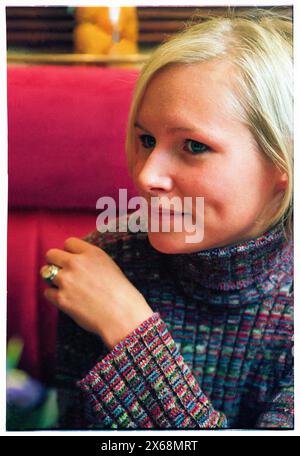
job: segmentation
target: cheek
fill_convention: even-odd
[[[253,204],[259,204],[263,203],[273,195],[275,179],[274,166],[269,164],[259,157],[253,158],[238,164],[232,173],[232,182],[235,193],[239,192],[239,193],[244,199],[250,203],[253,201]]]
[[[230,201],[232,197],[232,190],[234,186],[232,182],[232,173],[225,169],[219,170],[215,167],[207,168],[196,171],[191,170],[186,174],[190,177],[182,184],[181,190],[183,194],[191,196],[200,196],[204,197],[207,208],[215,208],[219,210],[226,201]]]
[[[189,172],[189,180],[185,182],[184,193],[193,196],[203,196],[205,200],[205,208],[206,214],[213,214],[218,217],[225,217],[231,214],[239,212],[241,215],[246,214],[247,210],[251,212],[263,203],[265,196],[270,195],[270,178],[262,167],[258,166],[251,166],[250,163],[236,161],[230,165],[223,163],[216,163],[198,172]]]
[[[215,183],[213,191],[209,193],[208,206],[210,202],[212,207],[219,211],[219,216],[224,218],[229,217],[235,218],[241,222],[244,220],[245,223],[250,220],[257,217],[269,204],[273,197],[274,193],[274,174],[269,168],[259,161],[254,161],[248,160],[248,162],[236,162],[236,166],[234,166],[230,169],[224,169],[222,175],[215,176]]]

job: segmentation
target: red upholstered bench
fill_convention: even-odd
[[[70,236],[82,236],[95,229],[97,216],[96,201],[100,196],[112,196],[118,200],[118,188],[128,188],[128,198],[134,195],[135,191],[127,172],[124,144],[127,118],[132,92],[137,76],[137,70],[86,67],[22,66],[8,67],[9,200],[8,237],[8,339],[15,334],[24,340],[24,350],[20,366],[29,373],[45,382],[52,382],[55,362],[55,346],[57,310],[43,298],[44,285],[39,276],[39,269],[44,263],[45,252],[52,247],[62,247],[65,239]]]

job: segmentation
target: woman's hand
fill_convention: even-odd
[[[56,249],[50,249],[45,256],[48,262],[62,268],[51,282],[58,288],[51,287],[46,289],[44,293],[46,298],[61,310],[67,314],[81,327],[100,336],[109,349],[113,348],[116,344],[122,340],[145,320],[151,316],[153,312],[142,295],[128,280],[114,261],[103,250],[80,239],[72,237],[65,241],[64,250]]]

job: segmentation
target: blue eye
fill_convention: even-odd
[[[156,143],[156,141],[154,137],[150,135],[144,134],[139,136],[140,140],[143,147],[147,149],[152,149],[155,147]]]
[[[185,141],[185,145],[186,149],[184,150],[188,150],[191,154],[195,154],[194,155],[203,153],[209,150],[209,146],[208,146],[205,144],[194,140],[188,139]]]

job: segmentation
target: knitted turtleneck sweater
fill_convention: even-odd
[[[102,248],[114,259],[128,278],[141,292],[155,313],[110,351],[105,347],[100,338],[84,331],[65,315],[60,315],[58,338],[58,385],[61,428],[136,429],[257,428],[293,428],[293,365],[292,342],[293,337],[292,294],[292,244],[285,239],[282,227],[277,226],[258,238],[236,245],[189,254],[166,255],[158,252],[150,245],[146,234],[121,233],[101,235],[97,231],[84,239]]]

